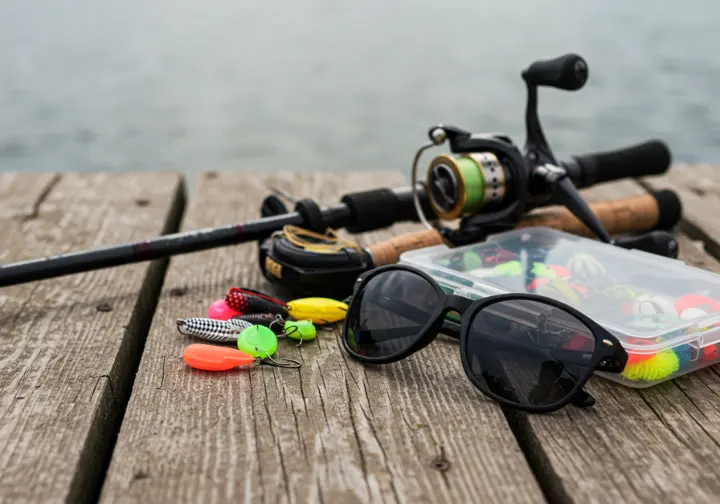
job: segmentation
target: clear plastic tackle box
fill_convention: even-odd
[[[482,243],[451,249],[443,245],[407,252],[401,256],[400,263],[416,267],[430,274],[445,291],[475,299],[508,292],[532,292],[556,299],[572,306],[595,320],[616,336],[628,353],[628,363],[623,374],[595,373],[631,387],[647,387],[720,362],[720,275],[690,266],[683,262],[636,250],[629,250],[548,228],[534,227],[495,234]]]

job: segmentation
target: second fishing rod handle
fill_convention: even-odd
[[[635,232],[642,232],[657,229],[664,229],[669,227],[660,221],[663,214],[657,195],[647,193],[624,199],[591,203],[590,207],[608,233],[617,235]],[[567,209],[562,207],[540,210],[525,216],[516,228],[541,226],[562,230],[579,236],[590,237],[596,236]],[[670,227],[676,223],[670,223]],[[668,216],[673,220],[678,220]]]
[[[379,266],[397,263],[401,254],[408,251],[443,244],[443,239],[439,232],[435,230],[423,230],[399,235],[389,240],[377,243],[370,246],[368,250],[372,257],[375,267]]]
[[[680,220],[681,208],[677,195],[671,191],[658,191],[623,199],[590,203],[590,207],[608,232],[615,235],[659,229],[671,229]],[[373,258],[375,267],[399,262],[401,254],[408,251],[443,244],[442,236],[436,230],[424,230],[400,235],[389,240],[372,245],[367,249]],[[515,228],[534,227],[547,227],[586,237],[595,237],[586,226],[564,207],[548,207],[525,216]]]

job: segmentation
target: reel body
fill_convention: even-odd
[[[599,239],[608,243],[615,243],[601,222],[581,196],[566,165],[558,163],[545,137],[537,112],[537,87],[546,86],[572,91],[581,89],[588,79],[588,67],[584,59],[575,54],[567,54],[555,59],[535,62],[521,74],[527,86],[526,122],[526,140],[523,152],[506,135],[494,134],[488,135],[474,134],[453,126],[437,125],[428,130],[430,142],[419,149],[414,158],[411,175],[415,206],[420,220],[430,229],[437,229],[448,246],[460,246],[484,240],[488,235],[513,228],[525,213],[536,207],[553,204],[563,205]],[[425,150],[448,141],[451,153],[438,155],[430,162],[426,176],[426,191],[430,204],[440,221],[461,219],[459,229],[451,229],[437,222],[433,225],[424,217],[417,194],[417,175],[419,158]],[[587,180],[587,171],[597,171],[597,166],[590,167],[590,163],[575,162],[572,166],[575,178]],[[667,156],[659,155],[656,166],[665,171],[669,163],[669,151]],[[667,250],[674,246],[674,237],[668,234],[664,237],[655,236],[654,240],[664,240]],[[668,149],[663,145],[653,145],[648,151],[664,153]],[[617,166],[616,162],[611,174],[605,176],[606,181],[617,177]],[[623,245],[632,248],[633,243],[626,240]]]
[[[321,235],[302,230],[302,237],[298,240],[293,228],[289,227],[290,233],[284,230],[275,234],[259,246],[259,267],[268,281],[292,291],[293,295],[311,294],[315,296],[342,299],[350,295],[354,282],[360,274],[374,267],[372,259],[367,251],[352,243],[340,241],[333,235]]]

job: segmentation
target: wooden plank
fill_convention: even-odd
[[[651,388],[635,390],[601,378],[592,378],[587,390],[597,398],[595,407],[585,410],[571,407],[549,416],[532,416],[510,413],[509,419],[550,501],[559,503],[670,502],[717,502],[720,495],[720,483],[716,468],[720,466],[720,389],[719,366],[714,366]],[[720,264],[703,250],[702,245],[681,234],[678,237],[682,260],[692,265],[720,272]],[[598,187],[584,192],[590,200],[622,198],[640,193],[643,189],[633,182],[627,181]]]
[[[438,342],[404,362],[372,369],[348,360],[331,332],[322,332],[315,342],[296,348],[290,341],[280,341],[279,354],[305,362],[301,371],[262,367],[217,375],[192,371],[181,360],[182,349],[192,341],[176,333],[176,318],[205,315],[208,304],[234,285],[270,289],[257,268],[255,244],[246,244],[172,259],[101,498],[101,503],[154,502],[483,502],[545,502],[540,490],[499,407],[481,397],[463,374],[456,343]],[[220,173],[211,178],[202,177],[191,201],[184,227],[188,229],[256,218],[267,181],[299,197],[312,197],[332,204],[345,192],[404,183],[400,174],[382,173],[280,175],[262,178],[245,173]],[[371,234],[366,240],[378,240],[391,232]],[[398,226],[393,232],[405,231],[418,226]]]
[[[697,165],[678,164],[673,166],[672,170],[665,176],[642,179],[642,185],[651,190],[672,189],[678,193],[683,203],[683,222],[679,229],[694,239],[703,241],[707,250],[715,257],[720,257],[720,221],[717,217],[720,213],[720,178],[719,167],[707,164]]]
[[[165,265],[160,263],[132,265],[0,289],[0,502],[93,502],[98,496],[120,421],[162,281]],[[140,239],[177,228],[182,208],[181,177],[173,174],[32,174],[0,173],[0,223],[2,246],[0,261],[4,263],[104,244]]]

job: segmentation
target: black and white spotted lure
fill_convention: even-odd
[[[177,321],[178,331],[184,335],[193,336],[210,341],[225,343],[236,343],[239,333],[255,324],[248,321],[237,319],[223,320],[219,320],[207,318],[195,317],[191,318],[179,319]]]

